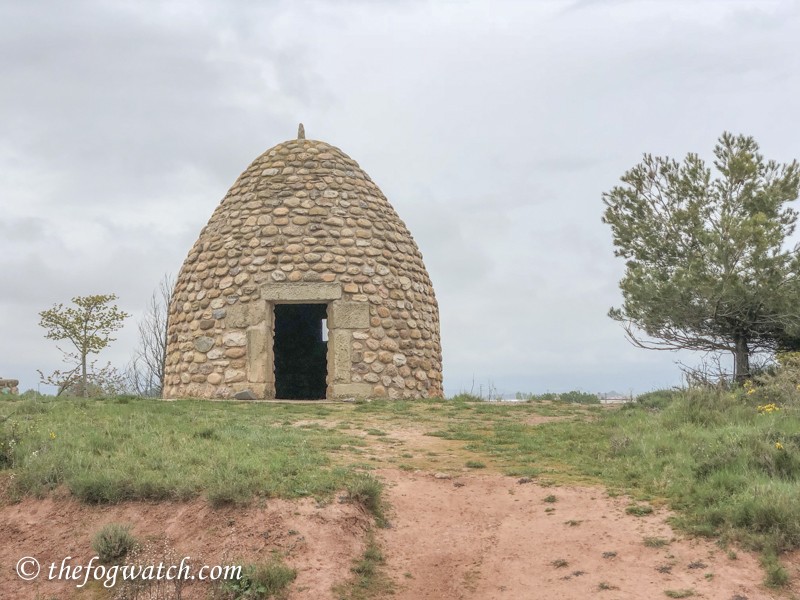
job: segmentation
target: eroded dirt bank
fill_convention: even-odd
[[[140,540],[166,537],[177,557],[190,556],[194,565],[224,565],[268,559],[274,550],[287,554],[286,562],[299,571],[291,590],[291,598],[330,598],[332,586],[347,579],[352,561],[362,553],[368,519],[360,508],[352,504],[335,502],[320,507],[311,499],[298,501],[270,500],[244,508],[212,508],[205,501],[148,503],[134,502],[111,506],[91,506],[68,499],[25,499],[21,503],[1,506],[0,511],[0,597],[4,600],[62,599],[102,597],[99,583],[78,591],[75,582],[46,581],[47,565],[71,555],[73,565],[86,564],[93,555],[90,542],[94,533],[109,522],[133,524],[132,533]],[[42,566],[42,574],[34,582],[24,582],[18,578],[14,569],[18,560],[25,556],[35,557]],[[207,598],[209,587],[195,583],[184,591],[183,598]]]

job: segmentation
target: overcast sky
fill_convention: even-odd
[[[20,379],[22,389],[37,388],[39,370],[60,368],[60,354],[39,326],[38,312],[77,295],[117,293],[120,307],[134,315],[100,359],[124,368],[137,342],[136,323],[163,274],[176,274],[198,234],[236,177],[263,151],[296,135],[297,122],[304,122],[308,138],[330,142],[355,159],[383,191],[409,227],[423,253],[440,305],[446,391],[643,391],[680,383],[676,354],[634,349],[606,312],[621,301],[622,261],[614,257],[609,227],[601,223],[602,196],[645,152],[682,158],[689,151],[708,157],[722,131],[754,135],[766,156],[784,162],[800,156],[800,3],[789,0],[576,1],[329,1],[325,2],[2,0],[0,12],[0,376]]]

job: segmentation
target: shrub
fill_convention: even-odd
[[[548,392],[548,393],[541,394],[525,393],[517,392],[515,396],[517,400],[523,400],[527,402],[555,401],[559,400],[558,394]]]
[[[233,579],[222,582],[218,594],[214,597],[226,600],[265,600],[269,598],[282,596],[286,588],[296,579],[297,571],[284,564],[279,556],[275,555],[269,562],[247,565],[242,568],[240,579]]]
[[[642,394],[636,397],[636,403],[641,406],[660,410],[665,408],[671,404],[675,399],[680,397],[681,393],[679,390],[671,389],[663,389],[659,390],[656,390]]]
[[[453,402],[481,402],[485,400],[483,398],[474,394],[465,392],[462,392],[449,399]]]
[[[800,401],[800,353],[794,352],[778,355],[779,366],[770,370],[754,376],[752,380],[745,382],[743,389],[746,399],[751,399],[760,405],[773,405],[796,404]]]
[[[517,400],[523,400],[529,403],[534,402],[540,402],[545,401],[584,404],[600,404],[599,398],[594,394],[574,390],[558,394],[550,392],[542,394],[525,393],[517,392],[515,396]]]
[[[755,417],[754,412],[742,402],[740,397],[735,393],[717,389],[707,390],[700,388],[691,388],[682,393],[663,410],[663,424],[670,428],[679,429],[687,425],[699,426],[703,428],[714,429],[732,422],[751,423]]]
[[[569,391],[559,395],[560,402],[583,404],[600,404],[599,398],[594,394],[577,391]]]
[[[9,421],[1,423],[0,434],[0,469],[11,468],[15,465],[16,450],[20,442],[26,434],[30,433],[31,429],[30,426],[26,429],[16,421]]]
[[[130,534],[130,526],[116,523],[112,523],[105,526],[96,533],[92,542],[92,546],[99,557],[100,561],[107,564],[118,563],[131,551],[138,545],[136,538]]]
[[[769,587],[775,588],[782,587],[788,584],[789,580],[789,576],[787,571],[774,554],[769,553],[762,556],[761,562],[766,574],[764,583]]]

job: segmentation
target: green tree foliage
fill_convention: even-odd
[[[66,373],[56,372],[56,376],[64,375],[58,383],[60,392],[74,384],[77,378],[82,396],[89,396],[87,360],[88,355],[98,353],[113,341],[111,334],[121,328],[124,320],[130,315],[120,310],[113,302],[118,299],[115,294],[103,295],[80,296],[72,299],[73,306],[56,305],[52,308],[39,313],[41,326],[46,330],[46,338],[56,340],[67,340],[74,346],[76,354],[64,353],[69,357],[74,357],[79,363],[74,370]]]
[[[786,249],[787,239],[794,231],[798,213],[786,204],[797,199],[800,188],[800,171],[796,160],[786,165],[764,160],[753,138],[724,133],[714,149],[715,174],[696,154],[688,154],[681,164],[671,158],[645,155],[641,163],[622,175],[622,184],[603,195],[604,211],[603,221],[611,226],[616,255],[626,259],[626,272],[620,283],[624,304],[608,312],[610,317],[623,323],[630,340],[640,347],[671,350],[682,349],[733,353],[737,381],[749,377],[751,353],[774,349],[800,325],[800,255],[797,247]]]

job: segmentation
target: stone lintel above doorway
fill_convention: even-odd
[[[337,283],[297,283],[271,284],[261,287],[261,298],[266,301],[282,303],[303,303],[326,302],[340,299],[342,295],[342,285]]]

